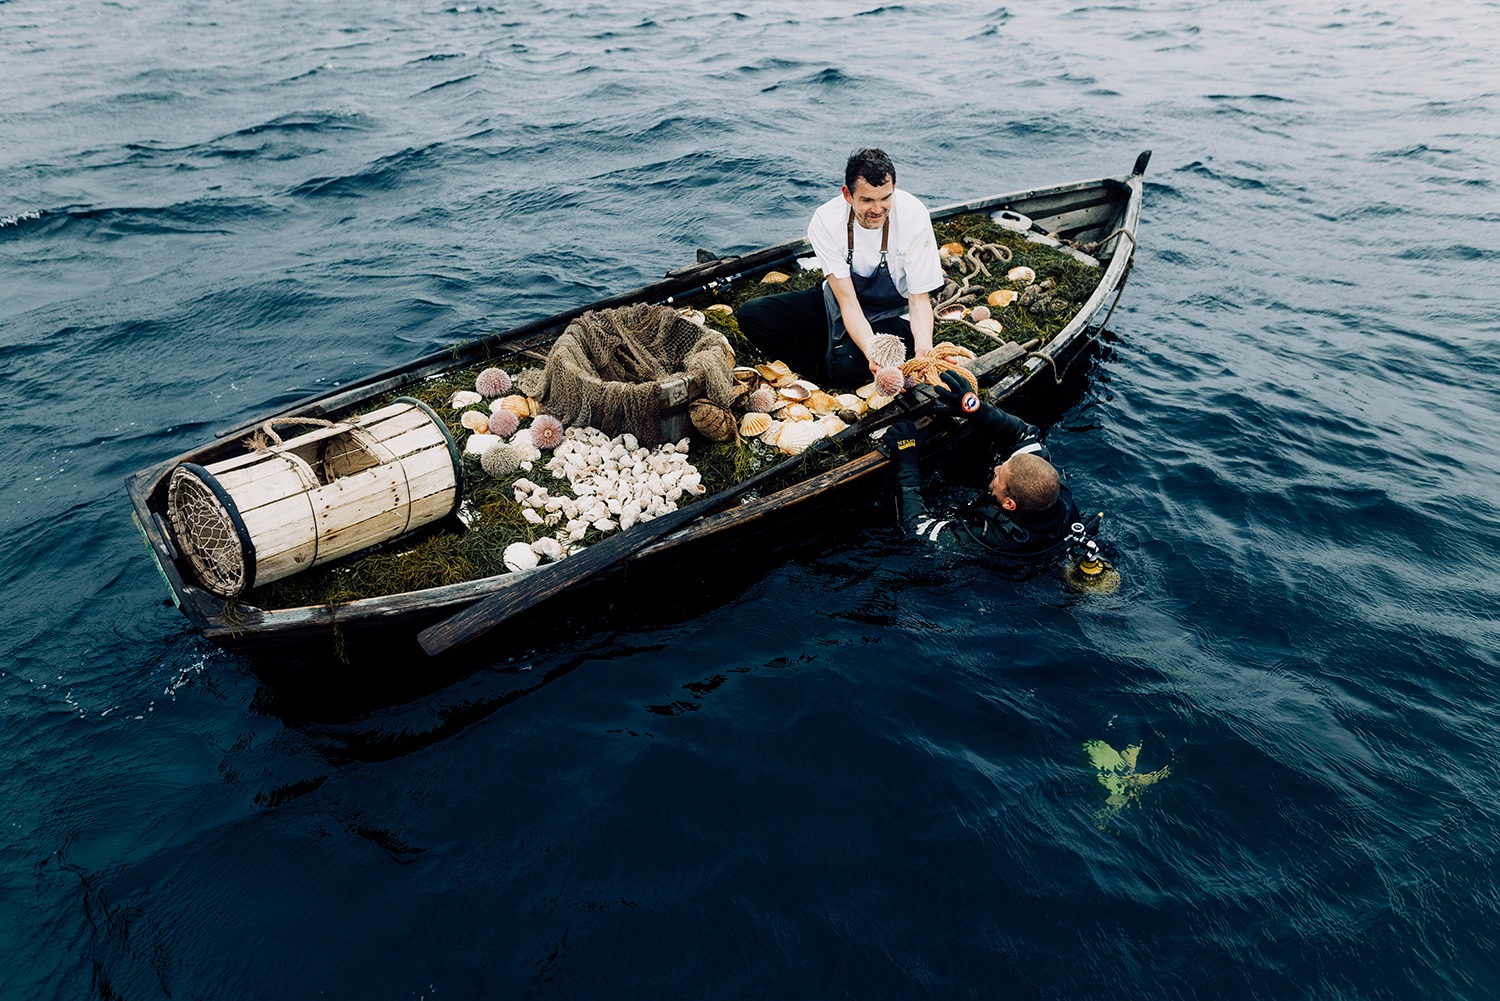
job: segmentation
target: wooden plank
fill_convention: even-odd
[[[425,413],[410,403],[397,401],[371,412],[357,415],[352,421],[367,428],[400,415],[411,413],[419,414],[423,420],[427,420]]]
[[[454,494],[450,491],[447,495],[434,494],[396,510],[381,512],[363,521],[341,524],[320,534],[318,564],[348,555],[395,538],[445,515],[452,510]]]
[[[257,586],[273,582],[310,568],[314,563],[317,547],[310,541],[303,545],[264,557],[257,553],[255,580]]]
[[[291,460],[281,456],[263,455],[256,464],[214,474],[218,482],[231,496],[239,509],[248,510],[290,495],[307,491],[306,477]]]
[[[432,420],[423,409],[407,404],[400,404],[393,408],[387,408],[379,413],[383,415],[374,420],[361,420],[358,425],[379,440],[387,440],[417,428],[426,428],[436,433],[437,429]]]
[[[890,462],[879,450],[872,450],[844,464],[790,487],[740,504],[721,512],[710,515],[642,550],[638,555],[642,557],[656,556],[667,550],[681,547],[684,543],[700,541],[710,536],[742,528],[763,517],[783,512],[791,507],[816,499],[831,490],[885,468]]]
[[[393,460],[404,461],[409,457],[427,451],[439,450],[444,457],[449,457],[446,439],[441,431],[429,421],[422,426],[405,431],[393,437],[382,439],[376,447],[377,456],[388,454]],[[451,458],[448,459],[451,467]]]

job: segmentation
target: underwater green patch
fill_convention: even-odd
[[[1168,777],[1172,771],[1170,764],[1149,772],[1138,772],[1138,760],[1141,744],[1131,744],[1118,751],[1103,740],[1094,739],[1083,743],[1083,750],[1096,771],[1097,782],[1107,791],[1106,804],[1110,812],[1117,812],[1139,801],[1144,789]],[[1099,819],[1102,824],[1107,814],[1102,813]]]

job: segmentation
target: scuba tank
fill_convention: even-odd
[[[1069,535],[1063,540],[1069,545],[1072,562],[1063,569],[1063,577],[1066,584],[1073,590],[1086,593],[1107,594],[1117,591],[1121,582],[1121,574],[1102,557],[1098,543],[1093,536],[1102,524],[1103,516],[1101,511],[1088,527],[1082,522],[1071,523]]]

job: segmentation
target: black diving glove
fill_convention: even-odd
[[[941,378],[942,384],[934,387],[937,396],[951,416],[968,418],[974,421],[1007,450],[1013,448],[1030,433],[1037,434],[1036,429],[1019,418],[991,404],[983,402],[963,377],[952,371],[945,371]]]
[[[934,387],[936,395],[947,409],[950,415],[957,417],[971,417],[978,413],[984,405],[978,395],[966,380],[956,372],[950,370],[942,374],[941,383]]]
[[[918,461],[919,451],[916,425],[910,420],[903,419],[892,423],[881,440],[887,456],[895,462],[903,464],[910,463],[914,464]]]

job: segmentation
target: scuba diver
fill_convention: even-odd
[[[1019,568],[1068,550],[1081,548],[1097,560],[1097,545],[1091,537],[1100,519],[1087,529],[1070,492],[1052,463],[1038,428],[991,404],[983,403],[962,376],[952,371],[943,373],[942,384],[933,388],[949,415],[971,421],[986,434],[996,450],[997,461],[986,493],[950,516],[931,513],[922,495],[917,427],[905,419],[893,423],[882,439],[883,450],[894,462],[902,526],[913,535],[942,550],[963,550],[991,555]]]

